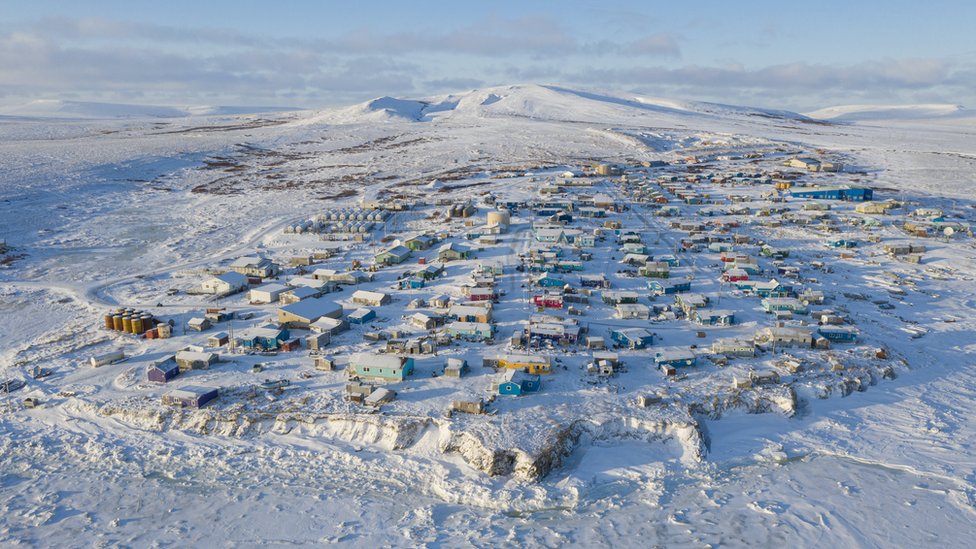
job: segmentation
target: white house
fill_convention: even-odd
[[[202,285],[202,290],[204,293],[217,294],[230,294],[245,289],[248,284],[248,280],[245,275],[235,272],[227,272],[208,279]]]

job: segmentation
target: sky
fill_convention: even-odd
[[[822,1],[818,3],[779,1],[511,1],[475,2],[430,0],[353,2],[347,1],[169,0],[165,2],[0,0],[0,105],[16,105],[39,99],[52,99],[183,106],[194,105],[284,106],[310,108],[346,105],[385,95],[414,98],[520,83],[551,84],[662,97],[806,111],[833,105],[865,104],[948,103],[976,107],[976,42],[971,35],[976,16],[976,1]]]

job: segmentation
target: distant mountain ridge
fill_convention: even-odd
[[[133,118],[180,118],[196,116],[229,116],[273,112],[293,111],[297,109],[286,107],[222,106],[170,106],[144,105],[41,99],[17,106],[0,108],[0,116],[31,118],[94,119]]]
[[[952,104],[909,104],[905,105],[843,105],[824,108],[805,114],[811,118],[825,120],[848,121],[892,120],[930,119],[937,118],[964,118],[973,117],[974,113],[966,110],[963,106]]]

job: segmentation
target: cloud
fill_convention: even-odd
[[[424,88],[436,91],[442,90],[455,91],[474,89],[484,86],[485,82],[483,80],[474,78],[439,78],[441,79],[427,80],[421,83]]]

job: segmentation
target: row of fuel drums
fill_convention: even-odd
[[[104,315],[104,324],[106,329],[128,333],[141,335],[150,330],[155,329],[156,322],[152,314],[142,311],[126,308],[121,308],[112,313]]]

